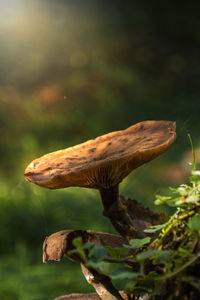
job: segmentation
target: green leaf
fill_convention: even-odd
[[[74,254],[79,254],[79,251],[76,249],[71,250],[67,251],[67,255],[70,256]]]
[[[120,258],[128,254],[129,252],[130,251],[126,248],[113,248],[109,246],[104,247],[106,248],[108,254],[113,257],[116,258]]]
[[[87,258],[83,248],[79,247],[78,248],[71,250],[70,250],[66,253],[70,256],[74,254],[79,255],[77,256],[81,256],[79,257],[82,258],[85,262],[87,259]]]
[[[183,184],[181,185],[177,188],[177,192],[182,196],[188,196],[188,194],[191,189],[192,188],[187,185]]]
[[[108,268],[109,268],[109,266],[110,264],[106,262],[102,261],[95,262],[90,260],[85,264],[86,267],[94,269],[103,273],[106,273]]]
[[[88,256],[90,256],[88,257],[96,260],[103,259],[107,257],[107,252],[105,248],[106,247],[104,247],[100,245],[96,246],[94,246],[90,251]]]
[[[158,253],[156,253],[155,258],[153,260],[153,264],[168,264],[172,258],[174,253],[173,251],[169,250],[160,250],[160,252]]]
[[[189,228],[192,230],[196,231],[200,231],[200,215],[196,215],[191,218],[190,219],[188,223]]]
[[[153,258],[155,255],[161,253],[159,252],[163,250],[158,250],[154,249],[156,250],[150,250],[139,253],[136,257],[137,260],[140,261],[144,261],[144,260]]]
[[[150,237],[145,237],[147,238],[139,239],[131,239],[129,242],[130,245],[124,245],[124,247],[129,248],[135,249],[137,248],[141,248],[145,245],[149,243],[151,239]]]
[[[85,249],[89,250],[93,248],[94,246],[94,244],[90,242],[86,242],[83,246],[83,249]]]
[[[199,175],[193,175],[189,177],[190,182],[193,183],[198,183],[200,180],[200,179]]]
[[[169,250],[161,250],[153,249],[155,250],[150,250],[139,253],[136,257],[137,260],[141,262],[147,259],[153,259],[153,263],[156,264],[165,264],[169,263],[169,262],[173,255],[173,251]]]
[[[166,226],[166,223],[164,224],[151,226],[151,228],[147,229],[144,230],[145,233],[153,233],[158,231],[162,229]]]
[[[186,198],[186,200],[187,203],[192,203],[197,204],[199,200],[199,196],[197,195],[192,195]]]
[[[82,245],[82,238],[81,237],[78,237],[74,238],[72,242],[75,247],[81,247]]]
[[[75,254],[79,255],[85,262],[87,259],[86,254],[84,249],[82,239],[81,237],[76,237],[78,238],[74,238],[72,242],[72,244],[77,248],[69,251],[68,250],[68,255],[70,256],[74,254]]]
[[[198,204],[199,198],[199,196],[195,195],[191,195],[187,197],[182,197],[176,200],[176,205],[185,205],[187,203]]]
[[[142,275],[141,273],[128,271],[129,270],[126,270],[120,269],[110,274],[111,279],[116,280],[132,279],[136,279],[138,277]]]
[[[154,201],[155,205],[159,205],[166,204],[169,202],[167,201],[171,199],[171,196],[166,196],[156,195],[156,200]]]
[[[169,189],[172,193],[177,194],[178,193],[177,188],[169,187]]]
[[[99,272],[110,277],[110,274],[114,272],[118,269],[121,269],[122,267],[121,263],[114,263],[103,261],[96,261],[88,260],[86,264],[85,265],[86,267],[94,269],[98,272]]]

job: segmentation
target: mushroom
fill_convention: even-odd
[[[99,189],[104,208],[104,215],[108,216],[116,229],[121,233],[118,222],[114,218],[122,219],[122,223],[132,231],[131,238],[139,236],[128,217],[123,215],[123,207],[119,202],[119,183],[134,169],[153,159],[167,150],[174,141],[176,136],[175,130],[176,126],[175,122],[165,121],[143,121],[132,126],[124,130],[112,132],[72,147],[47,154],[35,160],[29,164],[25,171],[25,179],[43,187],[51,189],[56,189],[74,186]]]
[[[102,299],[97,293],[83,294],[76,293],[72,294],[61,296],[57,298],[53,299],[56,300],[100,300]],[[127,300],[128,298],[128,297],[125,293],[121,292],[120,293],[123,298],[123,299]]]
[[[60,297],[53,299],[56,300],[101,300],[101,299],[98,295],[97,293],[85,294],[74,293],[72,294],[61,296]]]

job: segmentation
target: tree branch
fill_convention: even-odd
[[[92,285],[101,299],[106,300],[124,300],[126,296],[126,300],[127,298],[126,294],[124,294],[124,297],[121,296],[119,292],[112,284],[110,278],[104,275],[102,275],[98,273],[97,272],[87,268],[82,264],[81,265],[82,271],[88,283]]]

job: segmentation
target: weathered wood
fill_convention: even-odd
[[[75,248],[72,243],[73,239],[77,237],[81,237],[84,244],[86,242],[91,242],[97,245],[109,246],[114,247],[121,247],[126,241],[120,236],[106,233],[90,231],[78,230],[64,230],[53,234],[46,238],[43,245],[43,262],[45,263],[50,260],[54,260],[59,261],[65,256],[66,256],[70,259],[75,261],[82,262],[81,258],[77,255],[67,256],[67,252]]]
[[[82,263],[82,269],[85,276],[87,280],[95,289],[99,295],[103,300],[123,300],[122,296],[119,293],[114,287],[111,282],[109,277],[102,275],[98,274],[95,270],[89,270],[83,266],[84,261],[77,255],[68,256],[67,252],[75,248],[72,242],[75,237],[81,237],[83,242],[91,242],[97,245],[101,245],[115,247],[122,247],[123,243],[125,242],[123,238],[119,236],[110,234],[90,231],[76,230],[64,230],[53,234],[45,239],[43,246],[43,262],[47,262],[50,260],[55,260],[60,261],[65,255],[72,260]]]
[[[140,203],[135,200],[127,199],[121,195],[117,199],[110,207],[104,205],[104,215],[108,217],[113,225],[120,235],[129,240],[135,238],[142,238],[149,235],[144,233],[144,229],[151,227],[152,225],[156,225],[167,221],[168,217],[165,215],[152,212],[151,210],[145,207]],[[150,236],[153,237],[152,233]]]

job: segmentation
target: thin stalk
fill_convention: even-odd
[[[193,158],[192,169],[194,172],[196,169],[196,163],[195,152],[194,147],[191,136],[188,132],[188,135],[190,142],[191,145]]]
[[[193,263],[199,258],[200,258],[200,251],[198,254],[194,256],[187,262],[179,268],[173,272],[167,274],[159,277],[160,278],[155,278],[153,279],[158,281],[161,280],[165,280],[171,278],[175,276],[179,273],[181,272]]]
[[[170,232],[173,227],[177,226],[180,221],[185,219],[191,216],[195,213],[195,210],[189,210],[191,211],[187,211],[178,216],[174,219],[172,223],[170,223],[161,235],[161,236],[154,241],[153,242],[151,245],[152,248],[152,244],[157,246],[154,247],[158,249],[166,235]]]

